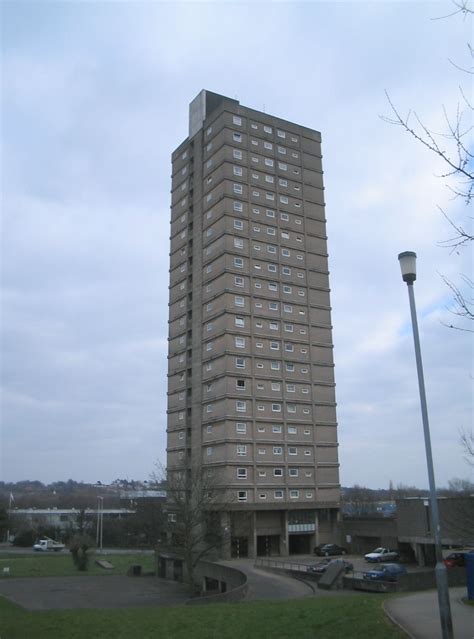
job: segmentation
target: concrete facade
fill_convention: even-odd
[[[190,105],[190,135],[172,154],[172,169],[170,258],[167,459],[168,473],[218,472],[222,500],[230,505],[222,517],[222,528],[231,532],[224,556],[286,555],[292,552],[309,552],[316,543],[333,540],[339,513],[340,493],[330,296],[320,133],[245,107],[237,101],[203,90]]]

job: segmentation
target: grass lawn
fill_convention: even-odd
[[[138,639],[277,639],[340,639],[346,637],[352,639],[401,639],[407,636],[387,620],[382,610],[383,596],[370,596],[317,598],[272,602],[257,602],[234,604],[219,604],[190,607],[134,608],[114,610],[94,610],[27,612],[0,597],[0,635],[2,639]]]
[[[0,579],[16,577],[35,577],[97,575],[125,575],[130,565],[140,564],[145,572],[154,571],[154,554],[129,554],[91,555],[88,572],[79,572],[73,564],[71,555],[69,551],[63,551],[59,553],[41,553],[33,555],[0,555]],[[114,564],[114,570],[105,570],[95,564],[95,559],[104,559]],[[10,567],[10,576],[2,577],[4,567]]]

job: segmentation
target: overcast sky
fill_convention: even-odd
[[[21,2],[2,2],[3,79],[2,262],[2,479],[111,481],[116,478],[147,479],[157,460],[165,462],[170,161],[171,152],[187,137],[189,103],[202,88],[238,99],[243,105],[322,131],[330,261],[342,485],[388,486],[389,482],[428,486],[407,291],[399,273],[398,252],[414,249],[418,255],[417,301],[437,484],[444,486],[451,477],[474,478],[462,456],[458,431],[472,424],[472,339],[470,333],[448,329],[450,296],[439,273],[454,279],[471,270],[468,251],[452,255],[438,244],[452,233],[436,206],[441,206],[456,220],[465,220],[469,213],[438,176],[445,170],[433,155],[378,116],[390,114],[385,89],[403,114],[413,108],[434,130],[444,130],[442,104],[451,114],[460,100],[458,84],[467,80],[448,60],[465,65],[470,24],[459,16],[433,21],[453,11],[450,2],[300,3]]]

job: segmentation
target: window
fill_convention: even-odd
[[[182,154],[181,158],[183,159],[183,160],[187,158],[188,152],[186,151],[185,150]]]
[[[207,129],[206,134],[206,135],[210,135],[212,132],[212,126],[211,126]]]
[[[257,197],[259,197],[260,194],[259,191],[254,190],[253,192],[252,190],[252,196]]]
[[[257,410],[259,411],[263,411],[265,410],[265,406],[260,404],[257,405]]]
[[[270,183],[274,183],[274,177],[269,175],[265,175],[265,182]]]
[[[259,362],[256,365],[257,368],[259,369],[263,369],[264,367],[263,363]]]
[[[245,325],[245,321],[244,317],[238,316],[236,316],[234,322],[235,322],[235,326],[242,327],[246,326]]]
[[[244,379],[237,379],[236,382],[236,388],[239,390],[244,390],[246,386],[245,381]]]
[[[295,393],[295,384],[287,384],[286,387],[287,392]]]
[[[260,231],[260,227],[258,226],[253,226],[253,231],[257,233],[261,232]]]
[[[257,180],[259,180],[259,175],[256,173],[252,173],[252,179]]]
[[[267,209],[266,212],[266,216],[270,218],[275,218],[275,211],[271,210],[272,209]]]
[[[243,297],[239,296],[235,296],[234,299],[234,305],[238,307],[244,307],[245,303],[245,301]]]
[[[237,337],[236,335],[235,340],[235,347],[240,348],[245,348],[245,338],[243,337]]]
[[[298,159],[298,153],[294,152],[293,151],[291,155],[292,157],[293,158]]]
[[[277,136],[281,138],[285,138],[286,137],[286,133],[284,131],[278,130],[277,131]]]
[[[279,162],[278,165],[279,169],[282,170],[286,171],[287,169],[288,168],[286,163],[283,163]]]
[[[305,429],[304,432],[305,435],[309,435],[311,434],[310,429]]]
[[[265,493],[259,493],[259,499],[264,500],[266,500],[267,496]]]
[[[293,332],[293,324],[284,323],[284,328],[285,332]]]
[[[279,326],[277,322],[269,322],[269,326],[270,330],[278,330],[279,328]]]
[[[274,163],[274,161],[273,160],[269,158],[265,158],[265,160],[264,162],[266,166],[273,167]]]
[[[292,446],[288,447],[288,454],[291,455],[297,455],[297,447],[290,447]]]
[[[209,159],[206,163],[206,168],[210,168],[213,164],[213,160],[211,159]]]
[[[303,260],[303,255],[301,254],[297,254],[297,260]]]
[[[274,264],[268,264],[268,266],[267,267],[269,272],[277,272],[277,266]]]
[[[305,374],[308,373],[308,369],[304,367],[302,368],[301,369],[301,373]]]
[[[303,414],[309,414],[310,412],[309,408],[303,408]]]
[[[255,324],[256,328],[263,328],[263,323],[259,321],[258,320]]]
[[[270,349],[273,350],[279,350],[280,346],[279,342],[273,341],[271,341],[270,344]]]
[[[309,394],[309,389],[305,387],[301,389],[302,394]]]
[[[299,218],[295,218],[295,224],[300,225],[302,224],[302,220]]]
[[[294,414],[297,412],[295,404],[287,404],[287,412],[290,413]]]
[[[265,385],[262,383],[257,383],[257,390],[262,391],[266,390],[265,389]]]
[[[281,384],[278,382],[272,382],[271,385],[271,390],[274,391],[280,391],[281,389]]]
[[[304,297],[305,295],[305,290],[303,289],[298,289],[298,296]]]
[[[206,432],[209,434],[211,434],[213,430],[213,429],[212,425],[207,425]]]
[[[266,142],[264,142],[264,148],[268,150],[272,150],[273,146],[272,143]]]
[[[297,434],[297,428],[293,426],[289,426],[288,429],[288,434]]]
[[[272,245],[267,245],[267,252],[271,254],[276,254],[276,247]]]
[[[262,286],[260,282],[256,282],[255,281],[254,286],[256,289],[261,289]]]
[[[237,456],[246,456],[247,454],[247,446],[245,445],[238,445],[237,448]],[[243,432],[245,432],[244,430]]]
[[[278,303],[274,302],[270,302],[269,305],[269,310],[273,311],[277,311],[278,309]]]
[[[283,155],[287,154],[286,153],[286,149],[284,147],[278,146],[278,153],[279,153]]]
[[[178,419],[180,420],[184,420],[184,411],[183,413],[182,411],[178,413]]]
[[[235,248],[243,249],[244,247],[244,240],[241,238],[234,238],[234,239],[233,243]]]
[[[275,490],[274,493],[274,498],[277,499],[283,499],[283,490]]]
[[[270,365],[270,368],[273,370],[280,370],[280,362],[276,361],[272,361]]]
[[[247,479],[247,469],[245,468],[237,468],[237,479]]]
[[[206,273],[210,273],[212,270],[212,265],[208,265],[206,268]]]
[[[267,234],[272,235],[276,235],[276,229],[272,227],[268,227],[267,230]]]
[[[244,285],[244,278],[239,276],[235,276],[234,279],[235,286],[239,287],[243,287]]]
[[[284,285],[283,288],[283,292],[287,294],[291,294],[292,292],[292,287],[288,285]]]
[[[290,239],[290,236],[288,232],[282,231],[281,234],[281,238],[286,239]]]
[[[258,428],[258,432],[261,433],[265,433],[265,426],[259,425]]]
[[[289,476],[292,477],[298,477],[299,473],[297,468],[289,468]]]
[[[304,455],[307,456],[311,456],[311,451],[310,449],[306,449],[304,452]]]
[[[300,353],[303,354],[307,354],[307,349],[305,348],[300,348]]]
[[[255,214],[260,214],[260,209],[258,208],[253,208],[252,211]]]
[[[208,332],[212,330],[213,329],[213,325],[210,321],[206,326],[206,329]]]
[[[234,260],[234,267],[239,268],[243,268],[244,263],[242,258],[239,258],[235,257]]]
[[[281,412],[281,404],[279,403],[272,403],[272,412]]]
[[[294,345],[290,343],[285,343],[285,351],[288,352],[294,352]]]
[[[239,503],[240,502],[246,502],[247,500],[247,491],[238,491],[237,493]]]
[[[252,145],[257,146],[258,146],[258,141],[254,139],[252,139],[251,142]]]
[[[256,342],[256,348],[261,348],[259,349],[263,348],[263,343],[261,342]]]
[[[258,454],[261,455],[265,455],[266,453],[266,449],[264,448],[258,448]]]
[[[272,132],[272,128],[270,126],[264,125],[263,129],[264,131],[265,132],[271,134]]]
[[[212,142],[211,141],[208,145],[207,143],[206,150],[207,151],[209,152],[212,148],[213,144],[212,146]]]
[[[241,117],[233,115],[233,124],[238,125],[236,126],[240,126],[242,125],[242,121]]]
[[[279,185],[283,187],[287,187],[288,185],[288,183],[286,179],[279,179]]]
[[[233,202],[233,210],[238,212],[242,212],[243,210],[243,204],[240,202],[237,201]]]
[[[241,142],[242,140],[242,135],[240,133],[234,132],[233,135],[233,140],[237,142]]]
[[[282,426],[280,425],[272,425],[272,432],[275,433],[282,433]]]
[[[271,200],[271,201],[275,200],[275,196],[274,194],[270,192],[266,192],[265,196],[267,200]]]
[[[242,151],[238,149],[233,149],[233,158],[236,159],[242,159]]]
[[[210,351],[213,350],[213,342],[207,342],[206,345],[206,351]]]
[[[290,490],[290,497],[291,499],[295,499],[299,498],[299,490]]]
[[[236,400],[236,411],[239,412],[245,412],[246,410],[246,402],[241,400]]]
[[[243,193],[243,189],[242,185],[238,184],[234,184],[233,187],[233,189],[234,193],[241,194]]]
[[[275,292],[278,291],[278,285],[276,283],[272,282],[270,283],[268,283],[268,290],[271,291]]]
[[[235,361],[235,367],[240,369],[244,369],[245,367],[245,359],[243,358],[236,358]]]
[[[283,469],[281,468],[274,468],[273,473],[274,476],[277,477],[282,477],[283,475]]]
[[[258,130],[258,125],[254,123],[252,123],[251,126],[252,129],[257,130]]]
[[[288,249],[282,248],[282,251],[281,249],[282,256],[286,257],[290,257],[290,251]]]
[[[280,202],[284,204],[288,204],[289,201],[287,196],[280,196]]]
[[[207,451],[207,456],[211,456],[213,452],[213,451],[212,447],[207,447],[206,453]]]
[[[242,422],[237,422],[236,425],[236,433],[241,434],[246,434],[247,430],[247,424]]]
[[[252,155],[251,161],[254,163],[259,163],[259,159],[257,157],[253,156]]]
[[[213,412],[213,406],[212,404],[208,404],[206,407],[206,412],[209,413]]]

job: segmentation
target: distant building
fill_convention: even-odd
[[[12,520],[12,530],[17,522],[27,522],[32,528],[37,528],[47,526],[58,528],[61,530],[67,530],[75,527],[82,512],[86,520],[96,520],[99,511],[96,509],[64,509],[54,508],[50,509],[32,508],[16,509],[10,509],[8,513]],[[135,514],[135,510],[123,508],[117,509],[104,509],[99,512],[102,513],[105,519],[120,519]]]
[[[321,136],[319,132],[243,106],[237,100],[202,90],[189,106],[189,135],[172,154],[171,239],[170,262],[167,473],[219,473],[227,512],[218,514],[229,541],[222,556],[284,555],[310,552],[316,543],[333,541],[339,513],[340,493],[330,293],[321,146]]]

